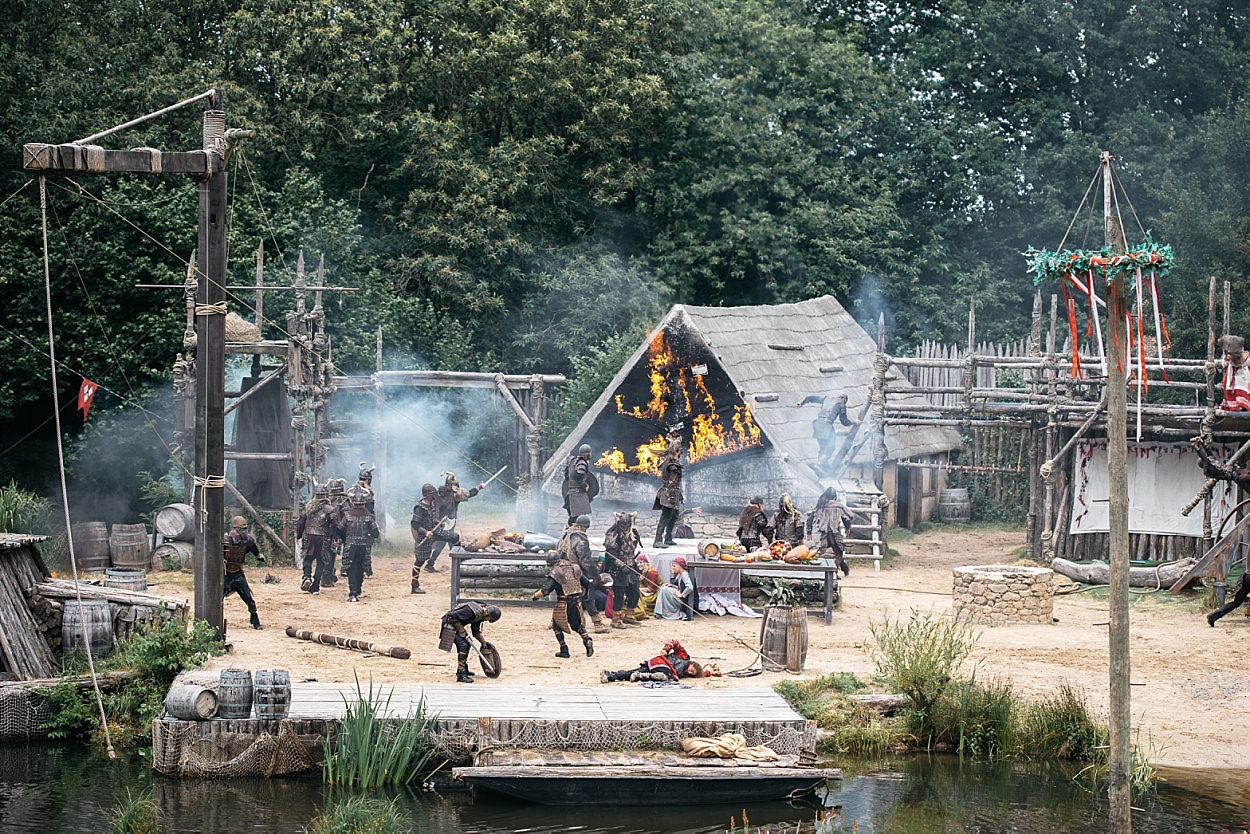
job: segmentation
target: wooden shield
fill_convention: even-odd
[[[480,664],[487,677],[493,678],[497,678],[501,675],[502,667],[500,657],[496,648],[491,643],[483,643],[480,648],[479,653]]]

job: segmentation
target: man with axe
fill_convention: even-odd
[[[471,645],[467,634],[470,630],[473,637],[484,647],[491,645],[483,639],[482,625],[485,621],[496,622],[501,618],[501,610],[496,606],[485,606],[477,602],[468,601],[460,604],[443,615],[441,622],[439,649],[448,652],[453,644],[457,647],[457,665],[456,682],[461,683],[473,683],[473,673],[468,668],[467,662]]]

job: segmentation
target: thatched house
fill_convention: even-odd
[[[831,295],[793,304],[732,307],[675,306],[641,344],[543,468],[543,489],[549,499],[551,527],[561,525],[560,495],[565,462],[581,443],[589,443],[601,489],[594,526],[608,523],[607,509],[640,510],[640,523],[649,523],[657,483],[652,447],[662,447],[666,428],[679,423],[686,452],[685,489],[688,507],[702,507],[702,513],[688,517],[697,534],[728,536],[734,531],[738,511],[752,495],[762,495],[771,514],[782,491],[790,493],[801,510],[810,507],[826,486],[834,485],[864,501],[883,494],[891,500],[891,516],[901,501],[912,519],[926,516],[936,506],[936,470],[896,468],[899,459],[939,460],[959,446],[959,437],[951,430],[923,427],[886,427],[884,476],[879,489],[874,479],[870,422],[865,419],[834,479],[812,467],[818,448],[812,425],[820,406],[795,407],[808,395],[849,395],[849,414],[859,416],[869,398],[877,344]],[[891,373],[891,400],[927,402]]]

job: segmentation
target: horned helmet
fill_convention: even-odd
[[[359,472],[358,479],[359,481],[367,484],[372,481],[373,473],[375,467],[369,466],[366,461],[361,461],[359,464]]]
[[[347,500],[354,506],[362,506],[367,504],[369,497],[369,491],[360,485],[356,484],[346,491]]]

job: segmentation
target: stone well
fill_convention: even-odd
[[[953,603],[956,611],[966,613],[977,623],[995,625],[1012,622],[1025,623],[1048,623],[1052,621],[1053,599],[1052,570],[1048,568],[998,565],[956,567],[953,572]]]

